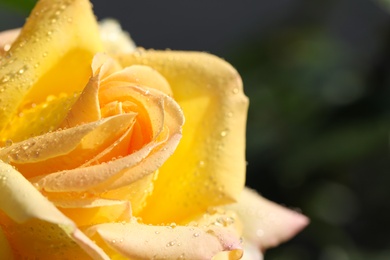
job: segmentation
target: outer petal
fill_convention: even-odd
[[[186,226],[155,226],[140,224],[135,222],[124,224],[120,223],[104,224],[95,226],[86,231],[87,235],[99,241],[99,237],[113,250],[111,257],[115,256],[115,252],[132,259],[210,259],[218,253],[222,251],[235,251],[235,256],[230,259],[238,259],[240,255],[241,244],[239,240],[235,235],[227,229],[215,226],[196,227]]]
[[[0,224],[4,231],[16,258],[28,258],[32,255],[40,259],[52,259],[61,256],[66,256],[67,258],[80,259],[90,256],[95,259],[108,259],[107,255],[81,232],[72,221],[67,218],[34,188],[20,173],[13,169],[10,165],[0,162]]]
[[[201,212],[211,205],[219,205],[232,202],[236,199],[244,186],[245,176],[245,129],[248,101],[242,91],[242,82],[237,72],[229,64],[214,56],[204,53],[179,52],[167,51],[139,51],[132,54],[117,57],[118,61],[124,66],[136,64],[147,65],[161,73],[167,80],[173,91],[173,96],[183,109],[186,120],[183,130],[183,137],[175,153],[163,166],[160,170],[158,179],[155,183],[155,189],[149,201],[146,209],[141,215],[145,222],[156,223],[176,221]]]
[[[6,126],[10,118],[22,110],[24,106],[34,103],[38,104],[44,101],[48,95],[57,95],[62,92],[71,93],[82,90],[87,82],[90,75],[90,65],[93,55],[103,49],[97,24],[91,9],[91,5],[88,0],[59,0],[54,3],[50,0],[42,0],[37,3],[19,36],[5,56],[0,61],[0,87],[1,91],[0,102],[0,131]]]
[[[4,31],[0,33],[0,57],[5,54],[10,49],[11,45],[20,33],[20,29],[14,29],[10,30]]]
[[[263,251],[267,248],[276,246],[292,237],[308,224],[308,218],[296,212],[283,207],[260,196],[255,192],[249,189],[244,189],[238,202],[226,208],[236,211],[244,225],[243,235],[246,242],[254,245]]]

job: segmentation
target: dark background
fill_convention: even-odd
[[[384,0],[282,0],[274,1],[256,0],[190,1],[180,0],[146,1],[94,0],[93,4],[98,18],[115,17],[130,34],[137,44],[146,48],[207,51],[224,58],[235,66],[243,78],[246,93],[251,101],[249,113],[247,134],[248,186],[255,188],[268,198],[301,211],[311,218],[311,225],[294,239],[278,248],[267,252],[266,259],[313,259],[328,260],[371,259],[375,260],[390,259],[390,169],[389,144],[390,114],[390,15]],[[0,6],[0,30],[23,25],[26,14],[14,7],[8,8]]]

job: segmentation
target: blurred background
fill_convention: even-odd
[[[248,186],[256,189],[266,197],[308,215],[311,220],[311,225],[293,240],[267,252],[266,259],[312,259],[329,260],[390,259],[390,155],[389,151],[390,101],[390,0],[285,0],[271,1],[259,0],[187,1],[180,0],[148,1],[92,0],[97,18],[115,17],[130,34],[137,44],[146,48],[207,51],[224,58],[237,68],[243,79],[246,93],[250,99],[247,135]],[[23,23],[34,0],[3,0],[4,4],[0,6],[0,29],[20,27]]]

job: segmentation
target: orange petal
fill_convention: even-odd
[[[60,169],[71,169],[83,164],[86,160],[91,158],[94,153],[98,154],[101,150],[115,142],[118,138],[126,129],[130,127],[135,116],[134,114],[122,114],[91,123],[72,128],[41,135],[13,145],[0,150],[0,159],[11,163],[20,169],[23,174],[29,177],[57,171]]]
[[[159,72],[168,82],[172,89],[174,97],[183,110],[186,120],[183,129],[183,137],[176,151],[160,169],[158,178],[155,182],[155,189],[145,210],[141,215],[144,221],[150,223],[163,223],[180,220],[202,212],[210,206],[215,206],[233,202],[237,199],[244,186],[245,178],[245,130],[248,101],[243,93],[241,80],[237,72],[226,62],[214,56],[204,53],[165,51],[144,51],[140,50],[134,53],[118,56],[118,60],[124,67],[137,64],[149,66]]]
[[[98,85],[96,77],[91,77],[88,83],[81,94],[68,113],[62,124],[58,127],[63,128],[68,128],[83,124],[92,122],[100,120],[101,116],[98,97]]]
[[[0,226],[0,259],[11,259],[13,258],[12,249],[9,244],[7,240],[7,238],[4,233],[1,227],[1,223]]]
[[[172,96],[172,91],[166,79],[160,74],[155,70],[148,66],[138,65],[134,65],[112,74],[105,79],[102,83],[105,88],[108,88],[120,84],[126,84],[133,83],[137,85],[142,86],[149,88],[153,88],[161,91],[168,95]]]
[[[44,197],[18,172],[10,165],[0,162],[0,225],[3,230],[11,248],[15,258],[30,258],[33,254],[36,258],[43,259],[52,259],[58,257],[65,257],[71,259],[82,259],[88,256],[88,255],[94,259],[109,259],[105,253],[81,232],[70,219],[66,218],[57,208]]]

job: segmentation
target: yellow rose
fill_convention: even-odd
[[[243,256],[247,259],[258,259],[265,248],[276,245],[292,236],[308,223],[305,217],[267,201],[251,191],[244,189],[245,173],[245,127],[248,102],[242,90],[241,80],[237,72],[225,61],[206,53],[163,51],[133,50],[126,36],[103,38],[87,0],[40,0],[21,31],[8,31],[0,34],[0,138],[3,147],[0,151],[0,211],[0,259],[25,258],[52,259],[237,259]]]

